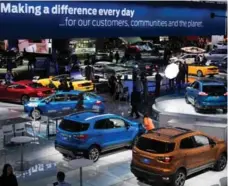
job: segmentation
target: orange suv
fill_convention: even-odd
[[[212,138],[201,132],[182,128],[158,128],[146,134],[143,134],[138,140],[133,149],[133,158],[131,164],[131,172],[141,181],[157,182],[162,183],[166,183],[172,186],[184,186],[186,177],[192,174],[208,168],[212,168],[217,171],[221,171],[225,169],[227,162],[227,150],[225,142],[216,138]]]

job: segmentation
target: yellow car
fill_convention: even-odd
[[[69,84],[71,81],[74,88],[74,90],[85,91],[93,91],[94,89],[94,85],[92,81],[80,79],[79,80],[73,79],[67,74],[62,74],[64,75],[55,76],[47,78],[41,79],[36,80],[36,82],[42,84],[44,86],[48,87],[52,84],[53,85],[57,88],[59,87],[60,83],[60,81],[66,79],[69,86]]]
[[[209,75],[211,75],[209,76],[219,74],[219,70],[218,67],[214,66],[207,66],[203,65],[191,64],[193,65],[189,65],[188,68],[188,74],[193,75],[197,75],[195,76],[201,77]]]

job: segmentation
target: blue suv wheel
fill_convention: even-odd
[[[94,161],[95,162],[97,162],[99,160],[100,156],[100,149],[96,146],[95,145],[91,147],[88,151],[88,156],[87,154],[88,157],[87,158]]]

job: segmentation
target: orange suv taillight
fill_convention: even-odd
[[[170,163],[172,161],[173,157],[167,156],[165,157],[158,157],[157,160],[161,162],[168,163]]]

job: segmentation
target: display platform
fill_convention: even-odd
[[[223,114],[221,109],[220,111],[219,109],[214,112],[210,111],[206,111],[202,113],[199,113],[195,112],[194,106],[193,106],[190,104],[186,104],[185,98],[182,96],[164,96],[164,97],[156,99],[155,103],[155,107],[159,110],[163,112],[166,112],[180,115],[184,114],[193,115],[200,117],[220,118],[222,118],[226,119],[228,114]]]
[[[223,114],[221,110],[216,110],[216,112],[212,112],[208,111],[203,113],[196,113],[192,105],[185,102],[184,96],[176,95],[171,95],[165,96],[159,98],[155,100],[155,104],[152,107],[153,113],[152,117],[156,126],[163,127],[169,126],[186,128],[194,130],[198,130],[208,134],[208,135],[220,138],[221,139],[227,140],[227,114]]]

